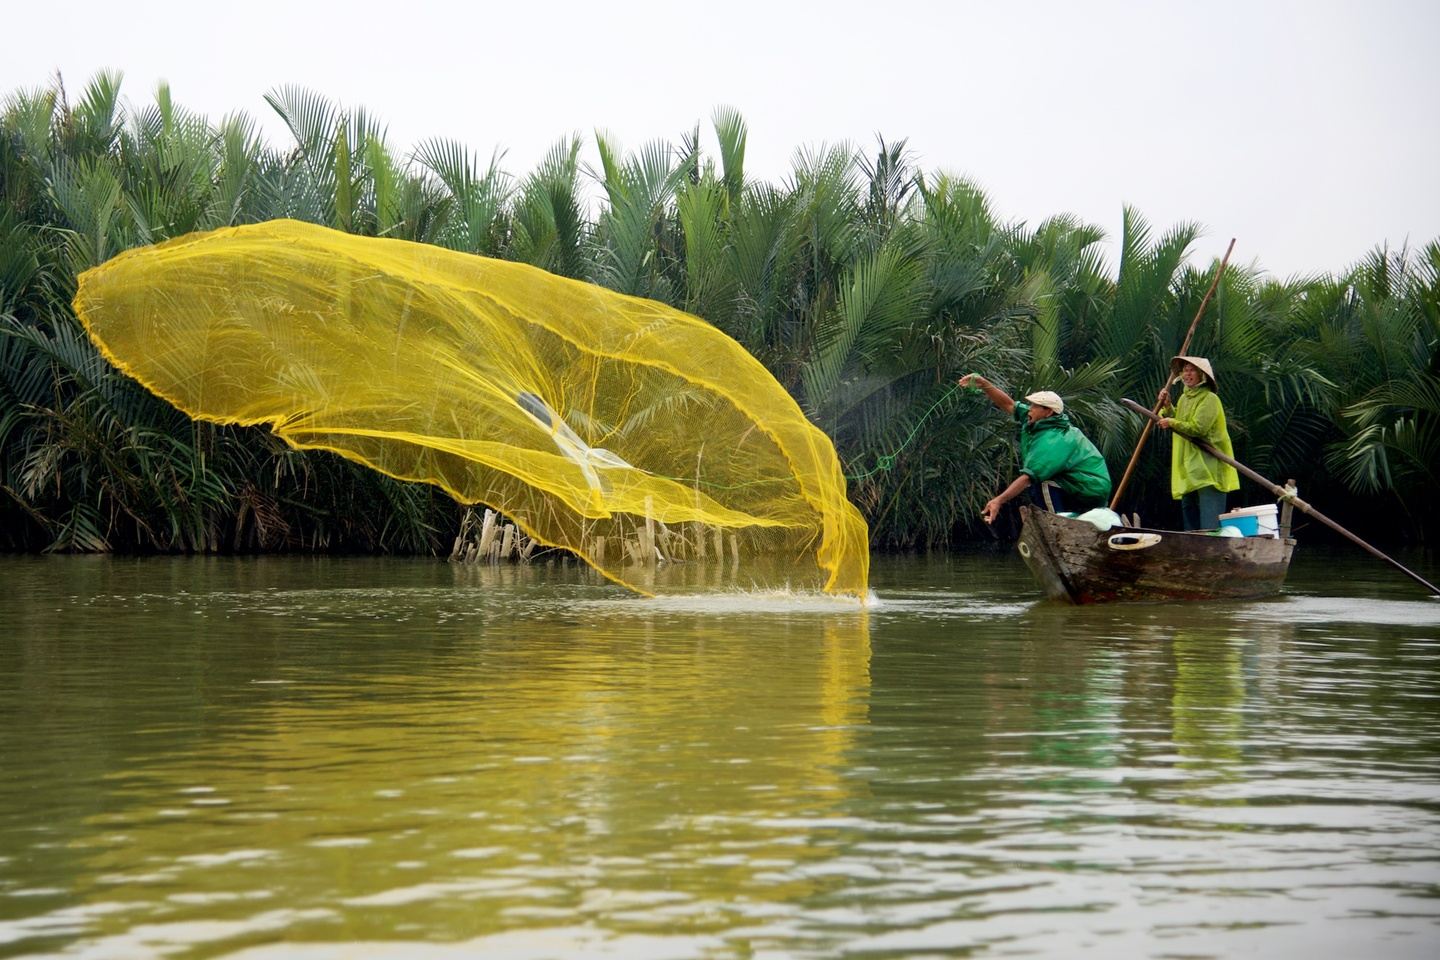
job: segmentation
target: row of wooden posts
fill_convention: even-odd
[[[651,566],[664,563],[694,561],[739,564],[740,544],[737,535],[721,528],[686,522],[682,528],[672,528],[646,514],[643,523],[636,522],[632,535],[614,537],[596,536],[590,540],[587,551],[597,565],[602,565],[610,558],[618,557],[621,564]],[[481,516],[468,509],[453,544],[450,562],[472,564],[510,562],[528,564],[543,549],[542,545],[492,509],[485,508]]]
[[[449,558],[450,562],[498,564],[502,561],[528,563],[539,546],[538,542],[530,538],[513,523],[502,523],[500,515],[493,510],[486,508],[482,518],[477,519],[474,510],[467,510],[463,518]]]

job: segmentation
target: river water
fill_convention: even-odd
[[[1369,557],[1301,550],[1284,597],[1245,604],[1068,608],[1042,604],[1013,554],[877,559],[869,608],[815,595],[719,589],[654,601],[628,595],[574,566],[466,568],[436,562],[353,559],[0,558],[0,956],[323,958],[716,958],[994,956],[1215,957],[1432,957],[1440,954],[1440,605]],[[1436,565],[1409,558],[1432,581]]]

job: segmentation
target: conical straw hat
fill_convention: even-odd
[[[1188,362],[1198,368],[1208,379],[1212,388],[1218,388],[1216,378],[1210,363],[1206,358],[1194,356],[1177,356],[1171,359],[1171,369],[1172,375],[1178,376],[1184,364]]]

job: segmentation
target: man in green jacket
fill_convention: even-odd
[[[1052,493],[1055,509],[1079,512],[1105,505],[1111,491],[1111,481],[1104,458],[1093,444],[1065,415],[1063,400],[1053,391],[1040,391],[1026,396],[1024,402],[1017,402],[981,375],[971,373],[960,379],[961,387],[979,387],[999,410],[1012,415],[1020,426],[1019,447],[1021,463],[1020,474],[998,495],[986,503],[981,515],[987,524],[993,524],[1004,504],[1028,490],[1033,501],[1043,506],[1041,484],[1053,480],[1060,490],[1059,499]]]
[[[1159,425],[1164,430],[1175,429],[1206,442],[1225,455],[1233,457],[1233,447],[1228,433],[1223,406],[1216,392],[1215,374],[1207,358],[1177,355],[1171,361],[1172,377],[1178,375],[1185,388],[1172,404],[1168,381],[1156,398],[1161,405]],[[1173,435],[1171,481],[1172,497],[1181,501],[1183,530],[1218,529],[1219,515],[1225,510],[1227,492],[1239,489],[1239,477],[1235,468],[1205,453],[1178,433]]]

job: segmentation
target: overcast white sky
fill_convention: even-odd
[[[509,171],[523,175],[561,135],[581,132],[594,159],[592,130],[603,127],[630,148],[652,139],[676,140],[720,105],[737,107],[751,127],[746,169],[752,176],[780,180],[797,147],[846,140],[873,148],[875,134],[908,141],[921,167],[967,175],[985,188],[999,216],[1031,223],[1067,211],[1119,235],[1122,205],[1136,206],[1158,231],[1188,219],[1206,228],[1194,259],[1207,263],[1237,236],[1236,258],[1284,276],[1342,269],[1382,242],[1419,246],[1440,236],[1440,6],[1436,0],[1028,0],[763,2],[735,0],[682,4],[640,0],[530,3],[351,0],[347,3],[72,0],[62,4],[13,4],[1,17],[0,94],[41,85],[59,69],[72,92],[104,66],[123,71],[128,98],[147,103],[163,78],[179,103],[216,119],[238,109],[257,117],[277,144],[286,138],[262,96],[282,84],[302,84],[347,106],[365,106],[388,123],[390,145],[404,150],[433,135],[459,139],[485,158],[500,147]]]

